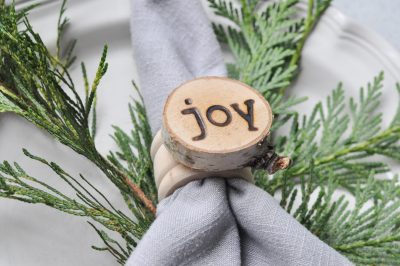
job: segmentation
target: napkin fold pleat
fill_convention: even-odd
[[[285,211],[272,196],[254,185],[239,179],[212,178],[192,182],[177,190],[170,196],[160,202],[157,207],[157,217],[128,260],[127,265],[275,265],[352,265],[347,259],[316,237]],[[132,8],[132,17],[131,22],[133,50],[139,78],[139,82],[153,133],[159,131],[162,121],[162,113],[164,102],[171,91],[185,81],[202,76],[226,76],[226,71],[221,51],[200,1],[176,0],[131,0]]]

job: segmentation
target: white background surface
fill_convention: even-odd
[[[96,142],[100,150],[104,153],[115,146],[108,135],[112,132],[111,125],[115,124],[126,129],[130,128],[127,107],[129,97],[135,95],[129,82],[136,76],[130,47],[129,24],[129,0],[108,1],[104,0],[70,0],[67,15],[71,20],[68,35],[78,39],[77,53],[79,60],[87,63],[89,76],[93,78],[94,72],[104,43],[109,45],[109,70],[100,87],[98,105],[98,134]],[[109,254],[95,251],[89,247],[93,244],[100,244],[98,237],[92,229],[85,223],[86,219],[70,216],[40,205],[29,205],[8,200],[0,199],[0,266],[93,265],[117,265]],[[341,27],[354,29],[354,24],[339,20],[324,20],[310,39],[304,52],[303,71],[293,90],[296,94],[311,96],[310,102],[314,102],[326,96],[338,81],[343,81],[349,95],[357,95],[357,87],[364,84],[381,70],[386,70],[385,107],[387,123],[398,100],[393,89],[395,81],[400,73],[398,65],[391,62],[398,58],[398,54],[383,42],[367,32],[383,49],[377,49],[375,45],[362,38],[355,38]],[[21,148],[26,147],[33,153],[57,162],[75,176],[80,172],[88,177],[108,195],[117,206],[124,207],[116,190],[90,162],[59,144],[42,131],[37,129],[22,119],[10,114],[0,114],[0,160],[18,161],[28,172],[53,184],[64,191],[65,187],[52,172],[22,156]],[[348,14],[379,31],[398,47],[400,38],[394,25],[399,25],[399,18],[395,12],[399,4],[395,1],[368,1],[368,5],[363,0],[336,0],[338,5]],[[46,42],[53,48],[56,36],[55,26],[60,2],[56,1],[32,13],[31,20]],[[79,64],[76,64],[72,71],[76,81],[80,80]],[[306,111],[312,105],[308,103],[299,107],[301,111]]]

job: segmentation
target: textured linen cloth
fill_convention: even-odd
[[[226,179],[211,177],[200,181],[194,181],[179,189],[170,196],[159,203],[156,219],[128,260],[127,265],[301,265],[352,265],[348,260],[317,238],[280,207],[274,198],[254,185],[239,179]],[[163,105],[169,93],[182,82],[201,76],[224,76],[226,72],[220,49],[210,26],[209,22],[199,1],[177,0],[132,0],[132,38],[141,88],[153,132],[154,134],[160,128]]]

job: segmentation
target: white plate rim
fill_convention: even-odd
[[[346,15],[334,6],[330,6],[321,20],[321,22],[325,23],[338,33],[338,37],[350,39],[358,44],[366,50],[376,56],[385,68],[391,71],[391,74],[395,79],[400,81],[400,52],[383,37],[371,29],[362,25],[358,22]]]

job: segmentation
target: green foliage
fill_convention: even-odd
[[[320,176],[312,171],[311,175],[314,180],[310,179],[306,181],[302,178],[300,190],[291,186],[285,186],[282,194],[281,205],[310,231],[322,240],[340,252],[358,265],[398,265],[400,257],[399,249],[400,241],[400,202],[399,197],[400,187],[397,176],[388,182],[377,182],[374,178],[373,172],[365,177],[366,181],[363,185],[356,186],[354,207],[350,204],[345,195],[335,197],[334,192],[338,193],[338,185],[335,174],[331,173],[327,176]],[[294,202],[300,192],[301,200],[298,208],[293,208]],[[310,200],[312,196],[317,198],[311,205]],[[317,183],[324,183],[323,187]]]
[[[0,6],[0,112],[12,112],[24,118],[48,132],[61,142],[94,163],[103,172],[105,176],[115,184],[131,211],[130,217],[114,209],[105,196],[91,185],[88,180],[81,176],[81,181],[72,177],[54,163],[50,163],[25,151],[26,155],[49,166],[70,186],[74,189],[80,201],[65,195],[26,173],[16,163],[13,168],[7,161],[0,166],[0,196],[32,203],[41,203],[73,215],[84,216],[90,218],[94,227],[106,246],[97,250],[109,250],[122,265],[130,252],[154,219],[156,196],[149,156],[149,128],[143,107],[136,103],[135,111],[131,108],[132,119],[139,126],[132,130],[132,137],[125,136],[116,129],[116,141],[120,140],[121,134],[125,138],[119,142],[122,156],[126,151],[126,147],[136,151],[138,158],[149,158],[145,160],[136,160],[130,167],[135,167],[135,171],[128,171],[119,164],[107,159],[97,151],[94,140],[95,130],[95,110],[96,92],[108,66],[106,62],[107,47],[104,48],[94,80],[91,85],[87,77],[85,66],[82,62],[82,70],[84,82],[84,98],[80,96],[67,68],[74,62],[73,49],[76,41],[71,42],[64,50],[61,46],[61,38],[67,22],[63,17],[65,10],[65,0],[62,5],[58,26],[57,53],[55,57],[50,53],[38,34],[34,32],[26,16],[30,8],[17,12],[13,5],[6,6],[3,2]],[[98,229],[96,223],[119,234],[126,243],[122,247],[103,230]],[[106,201],[107,208],[96,200],[95,195]],[[145,144],[140,141],[141,137],[146,137]],[[95,194],[89,193],[88,187],[94,190]],[[42,187],[32,186],[30,181]],[[141,186],[146,191],[147,195],[143,193]],[[127,145],[121,143],[129,141]]]
[[[256,171],[257,184],[272,194],[282,192],[281,205],[313,233],[358,265],[398,265],[400,250],[400,186],[397,179],[374,178],[375,174],[386,173],[390,171],[389,165],[382,161],[377,161],[376,155],[382,155],[398,162],[400,158],[400,126],[399,122],[400,104],[392,122],[388,127],[382,129],[381,114],[376,112],[380,102],[383,77],[382,73],[365,89],[361,88],[358,101],[350,97],[347,107],[343,88],[340,84],[326,100],[325,104],[317,103],[309,117],[305,115],[300,123],[297,114],[292,119],[291,131],[288,136],[281,136],[276,139],[277,148],[281,153],[291,156],[294,162],[292,168],[269,177],[264,171]],[[355,207],[349,207],[348,199],[344,196],[335,201],[333,195],[344,188],[355,196]],[[301,195],[301,204],[294,210],[294,202]],[[311,201],[313,193],[316,199]]]
[[[379,107],[383,78],[382,72],[372,83],[368,85],[366,90],[361,89],[358,102],[351,97],[348,104],[350,112],[346,112],[346,99],[341,84],[327,97],[326,104],[318,103],[314,108],[310,116],[304,117],[300,123],[298,116],[294,116],[289,136],[281,136],[276,139],[277,148],[280,153],[290,156],[295,164],[288,170],[269,177],[263,172],[258,173],[260,184],[272,194],[283,186],[285,179],[294,179],[310,172],[309,164],[313,161],[314,171],[324,175],[333,172],[337,181],[343,187],[353,193],[358,183],[366,182],[366,178],[372,170],[376,173],[383,173],[390,170],[389,166],[383,162],[376,162],[376,158],[372,158],[373,155],[382,155],[400,161],[400,150],[399,146],[400,134],[400,127],[397,123],[398,111],[389,128],[381,129],[381,119],[382,115],[375,110]]]
[[[74,59],[71,55],[75,42],[67,50],[65,61],[58,57],[61,53],[56,56],[51,55],[38,34],[34,32],[26,16],[26,10],[16,13],[14,6],[2,6],[0,10],[0,83],[0,95],[1,111],[13,111],[51,134],[62,143],[94,162],[119,189],[129,204],[139,205],[148,205],[152,203],[132,190],[132,185],[136,187],[129,176],[124,175],[97,151],[94,140],[95,128],[95,116],[90,118],[91,113],[95,115],[93,108],[99,83],[106,72],[108,65],[106,61],[107,46],[104,48],[94,80],[90,86],[83,63],[82,70],[85,83],[85,95],[84,100],[80,97],[67,68]],[[58,31],[61,35],[67,21],[63,18],[65,2],[63,2],[58,27]],[[24,30],[17,30],[20,24],[24,26]],[[57,43],[59,48],[61,39],[59,35]]]
[[[157,191],[153,175],[153,166],[149,151],[151,146],[152,136],[145,109],[142,103],[142,97],[139,101],[133,99],[133,105],[129,103],[129,110],[133,127],[129,135],[118,127],[114,126],[115,131],[113,136],[112,136],[119,148],[119,151],[110,153],[108,157],[109,161],[115,165],[120,171],[129,176],[132,181],[139,186],[150,199],[155,202],[157,201]],[[132,84],[138,93],[139,93],[138,89],[135,83]]]
[[[398,109],[397,108],[396,114],[391,124],[391,126],[399,126],[400,124],[400,106],[399,104]],[[399,95],[400,97],[400,84],[396,84],[396,87]]]
[[[304,98],[284,97],[283,93],[294,78],[297,70],[301,52],[307,37],[322,14],[329,5],[331,1],[308,1],[306,17],[296,16],[298,0],[284,0],[270,3],[265,7],[260,9],[264,1],[241,1],[241,6],[236,6],[232,1],[218,0],[209,0],[210,6],[219,15],[229,20],[228,26],[213,23],[213,28],[220,42],[227,44],[235,58],[235,63],[228,66],[228,70],[232,77],[240,80],[258,90],[267,98],[278,119],[275,123],[275,128],[283,123],[292,112],[289,108],[304,100]]]
[[[84,155],[91,159],[97,157],[92,137],[89,131],[89,113],[92,107],[93,99],[99,81],[104,74],[107,68],[105,60],[107,50],[105,47],[89,97],[83,102],[79,96],[66,67],[72,60],[67,57],[65,63],[58,58],[51,55],[38,34],[34,32],[23,12],[15,14],[14,6],[0,8],[0,47],[1,63],[0,67],[1,99],[4,111],[10,111],[10,109],[17,109],[18,114],[22,116],[39,127],[46,130],[64,144],[70,147],[80,154]],[[25,27],[23,31],[17,29],[18,25]],[[65,26],[58,26],[62,29]]]
[[[122,265],[138,242],[141,237],[151,222],[143,220],[135,221],[117,209],[107,200],[106,196],[93,186],[90,181],[81,175],[78,179],[73,177],[66,172],[54,162],[49,162],[39,157],[35,156],[24,150],[25,155],[34,160],[52,169],[67,185],[73,189],[75,195],[67,195],[39,180],[41,179],[29,175],[16,163],[12,165],[5,161],[0,166],[0,197],[12,199],[35,204],[43,204],[69,214],[85,217],[101,225],[106,229],[118,233],[125,243],[123,246],[109,236],[105,230],[99,230],[93,223],[89,223],[95,228],[105,245],[104,248],[93,247],[100,250],[108,250]]]
[[[233,1],[209,0],[210,5],[218,15],[227,19],[226,23],[213,25],[217,38],[228,46],[236,61],[228,66],[229,75],[258,89],[270,102],[275,113],[274,132],[284,124],[291,123],[291,129],[286,136],[275,137],[274,142],[279,153],[293,158],[293,167],[269,177],[264,171],[255,171],[257,185],[272,194],[281,194],[281,206],[318,237],[359,265],[398,265],[400,261],[400,201],[397,177],[392,180],[375,178],[376,174],[385,173],[391,170],[386,163],[377,160],[376,154],[400,161],[400,105],[391,124],[384,129],[381,121],[382,115],[376,112],[380,102],[383,74],[379,74],[366,89],[361,89],[359,99],[347,99],[340,84],[324,102],[318,103],[310,114],[301,118],[291,107],[304,99],[286,96],[285,91],[297,74],[302,49],[307,38],[320,17],[330,4],[329,0],[309,0],[305,17],[297,16],[297,0],[283,0],[267,4],[260,0],[242,0],[240,5]],[[122,265],[154,219],[154,208],[157,198],[149,152],[152,136],[142,101],[135,101],[129,107],[133,128],[129,134],[115,126],[113,137],[119,149],[105,157],[97,151],[94,140],[96,128],[96,92],[107,69],[105,46],[94,81],[89,83],[85,65],[81,63],[84,87],[76,88],[67,68],[75,61],[73,53],[76,41],[72,41],[67,47],[62,47],[62,36],[68,21],[64,18],[65,6],[63,2],[57,27],[58,34],[56,55],[52,55],[30,25],[26,15],[30,8],[17,12],[13,5],[7,6],[0,0],[0,112],[11,112],[23,117],[51,134],[62,143],[92,161],[119,190],[130,211],[127,215],[114,208],[110,201],[84,177],[74,178],[55,163],[33,155],[24,150],[26,156],[53,170],[75,193],[64,193],[28,174],[16,163],[4,162],[0,164],[0,197],[45,205],[70,214],[86,217],[103,242],[104,247],[92,247],[97,250],[110,252]],[[354,195],[355,205],[351,206],[352,196],[334,197],[344,189]],[[84,98],[78,94],[84,90]],[[396,87],[400,95],[400,84]]]
[[[400,203],[399,196],[400,188],[397,177],[391,181],[386,183],[377,183],[371,176],[365,186],[358,187],[355,194],[356,198],[356,203],[354,209],[341,212],[340,210],[347,204],[342,201],[338,201],[332,219],[328,224],[327,229],[331,232],[327,238],[327,242],[339,251],[350,258],[354,262],[360,265],[398,265],[400,258],[399,248],[400,244],[400,230],[399,226],[400,218]]]

